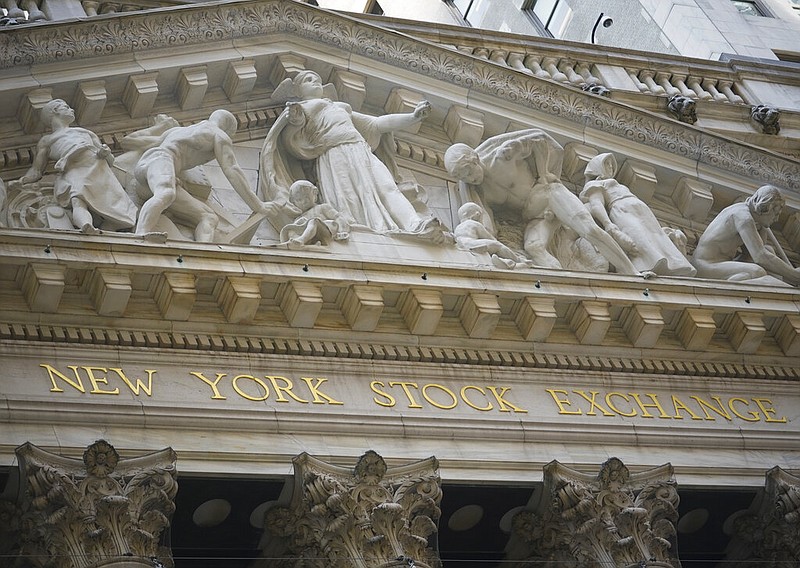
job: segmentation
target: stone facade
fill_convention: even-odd
[[[791,83],[776,66],[755,73],[729,64],[612,50],[600,53],[580,45],[388,20],[387,27],[289,0],[246,1],[117,11],[100,9],[82,19],[13,26],[0,31],[0,178],[0,347],[6,368],[0,382],[0,467],[10,489],[1,497],[0,552],[19,557],[57,549],[82,558],[82,567],[170,565],[170,536],[196,532],[198,554],[212,555],[212,528],[239,522],[225,538],[245,540],[238,565],[292,565],[297,556],[321,565],[436,566],[451,559],[565,562],[583,566],[676,566],[701,554],[680,543],[704,503],[698,490],[755,496],[729,524],[748,535],[752,557],[732,546],[728,557],[775,562],[793,558],[800,417],[800,318],[795,267],[800,259],[800,179],[794,111],[776,102],[781,128],[769,130],[752,115],[766,101],[752,85]],[[156,222],[117,227],[98,209],[93,186],[111,174],[138,212],[153,198],[159,205]],[[450,549],[448,539],[477,527],[495,497],[518,514],[492,520],[503,543],[486,533]],[[682,267],[676,274],[634,262],[656,231]],[[301,126],[335,122],[359,149],[301,141]],[[669,113],[675,96],[693,103],[694,122]],[[233,506],[211,495],[225,486],[245,492]],[[695,276],[699,259],[710,265],[745,269]],[[386,227],[364,212],[375,201],[388,212]],[[541,237],[554,262],[543,268],[533,245]],[[188,487],[205,487],[175,496],[176,460]],[[465,486],[482,507],[453,506]],[[737,230],[725,233],[714,221],[735,216]],[[359,180],[344,190],[330,180],[349,176]],[[235,509],[246,502],[254,511],[249,520]],[[774,516],[766,502],[780,502],[781,515]],[[174,565],[190,562],[183,547]],[[709,521],[722,536],[723,518]],[[481,205],[458,217],[467,202]]]

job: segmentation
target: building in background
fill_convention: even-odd
[[[328,565],[376,567],[532,565],[723,568],[741,561],[782,568],[800,563],[797,547],[800,455],[800,305],[794,269],[800,262],[800,84],[793,59],[798,18],[791,2],[582,2],[416,1],[340,3],[251,0],[216,3],[5,0],[0,42],[0,354],[0,565],[105,568],[253,566]],[[147,183],[168,202],[171,188],[185,190],[151,229],[127,225],[110,212],[129,200],[139,211],[151,197]],[[727,279],[693,274],[710,249],[746,271]],[[784,207],[745,205],[764,184],[780,187]],[[770,230],[753,239],[746,221],[775,214]],[[319,185],[319,204],[303,203],[301,177]],[[559,266],[540,267],[541,234]],[[478,148],[483,180],[469,163],[465,147]],[[718,228],[738,211],[748,212],[732,232]],[[174,179],[163,173],[174,163],[193,165]],[[332,124],[341,130],[329,138],[314,138]],[[735,251],[738,231],[752,250]],[[470,215],[470,200],[492,215]],[[383,210],[380,222],[359,209]],[[360,127],[373,155],[353,133]],[[352,222],[331,211],[348,208]]]
[[[797,62],[800,54],[797,38],[800,33],[800,5],[794,0],[712,0],[708,1],[614,0],[457,0],[437,2],[407,2],[403,0],[379,0],[366,3],[360,0],[317,0],[321,7],[352,12],[378,13],[395,18],[403,18],[443,24],[463,24],[478,28],[589,43],[595,43],[606,46],[716,60],[732,57],[740,57]]]

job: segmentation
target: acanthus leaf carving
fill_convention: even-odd
[[[767,472],[765,486],[756,496],[748,510],[733,523],[733,534],[725,559],[719,566],[727,565],[732,562],[743,568],[776,568],[800,563],[800,478],[776,466]]]
[[[276,549],[290,564],[289,557],[302,559],[303,565],[355,567],[364,568],[399,566],[438,567],[440,562],[436,553],[429,544],[429,538],[436,533],[440,511],[441,489],[434,458],[390,470],[382,457],[370,450],[361,457],[353,471],[327,464],[304,454],[295,459],[295,486],[291,506],[274,508],[267,513],[265,526],[268,535],[263,555],[274,558]]]
[[[570,469],[555,461],[545,466],[544,489],[537,509],[519,512],[513,523],[513,535],[522,545],[517,547],[514,560],[522,560],[520,565],[533,560],[583,568],[651,567],[680,568],[675,544],[678,497],[677,488],[669,465],[632,475],[619,459],[611,458],[603,464],[598,475],[593,477]]]
[[[52,454],[29,443],[17,449],[22,477],[27,485],[27,500],[22,518],[23,532],[28,548],[24,551],[33,558],[42,558],[40,565],[58,568],[80,568],[93,566],[100,562],[105,566],[141,564],[152,567],[154,560],[167,567],[173,566],[170,550],[160,545],[163,532],[168,529],[177,489],[174,451],[169,449],[133,459],[121,460],[113,446],[101,439],[88,447],[81,461]]]

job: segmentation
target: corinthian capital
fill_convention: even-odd
[[[334,466],[303,453],[294,460],[294,489],[290,504],[274,508],[267,513],[265,527],[266,534],[264,556],[274,558],[276,554],[301,559],[304,566],[323,567],[388,568],[401,567],[434,568],[440,566],[438,555],[428,543],[428,539],[437,532],[440,513],[441,490],[437,461],[433,458],[394,468],[388,468],[383,458],[373,451],[367,451],[352,469]],[[265,561],[258,566],[297,566],[292,562]]]
[[[738,517],[734,523],[731,543],[728,548],[726,559],[721,566],[734,562],[737,567],[746,568],[774,568],[800,565],[800,477],[795,476],[776,466],[767,472],[764,489],[758,493],[746,514]]]
[[[163,532],[168,529],[175,506],[173,500],[177,492],[175,454],[170,448],[132,459],[121,459],[113,446],[101,440],[89,446],[80,460],[57,455],[27,443],[16,449],[22,482],[25,486],[21,523],[27,556],[41,559],[40,565],[56,568],[126,568],[162,566],[172,566],[171,552],[159,544]]]
[[[633,475],[618,458],[612,458],[604,463],[596,476],[575,471],[555,461],[544,467],[544,485],[537,508],[519,513],[513,522],[513,537],[520,543],[512,548],[518,551],[514,560],[537,561],[543,565],[576,568],[656,567],[675,568],[680,566],[675,544],[678,498],[676,483],[672,477],[672,467],[668,464]]]

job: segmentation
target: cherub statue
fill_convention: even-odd
[[[115,176],[111,168],[115,158],[108,146],[102,143],[95,133],[85,128],[69,126],[76,120],[74,110],[62,99],[53,99],[41,108],[41,122],[53,131],[43,136],[37,144],[36,153],[30,168],[22,178],[8,185],[11,189],[40,180],[49,161],[54,161],[56,173],[53,192],[59,207],[72,210],[71,221],[73,226],[88,234],[100,233],[98,226],[111,231],[132,228],[136,221],[137,209]]]
[[[800,268],[794,268],[769,227],[779,218],[784,202],[779,189],[771,185],[763,185],[743,202],[733,204],[723,209],[712,221],[700,237],[692,258],[698,277],[742,281],[756,280],[760,282],[782,284],[774,275],[781,277],[785,282],[795,286],[800,285]],[[741,260],[740,252],[745,253],[752,261]]]
[[[373,153],[393,131],[411,126],[423,120],[430,112],[429,102],[420,103],[412,113],[395,114],[373,117],[356,112],[346,103],[333,101],[325,96],[321,78],[315,71],[304,70],[291,79],[287,79],[275,90],[283,96],[289,94],[296,100],[290,100],[265,139],[261,159],[260,171],[261,189],[264,195],[279,202],[285,202],[287,190],[296,179],[311,179],[320,189],[322,200],[358,223],[378,232],[400,231],[442,240],[443,232],[435,217],[423,218],[398,188],[397,182],[388,167]]]
[[[457,246],[462,249],[479,252],[486,252],[490,254],[494,265],[500,268],[512,269],[519,267],[528,267],[532,265],[498,240],[486,227],[481,220],[485,215],[484,209],[474,202],[467,202],[458,209],[459,222],[454,231]]]
[[[586,182],[580,197],[586,204],[591,214],[598,222],[620,245],[626,252],[636,268],[641,271],[650,271],[658,275],[693,276],[696,271],[662,227],[649,207],[631,192],[629,188],[621,184],[614,178],[617,168],[617,162],[612,153],[602,153],[591,159],[585,169]]]
[[[318,203],[319,195],[318,187],[306,180],[298,180],[291,185],[289,193],[289,203],[296,208],[299,215],[294,222],[283,227],[280,233],[280,239],[282,243],[286,243],[291,250],[314,244],[328,245],[332,240],[345,240],[349,237],[351,220],[335,209],[329,203]]]

